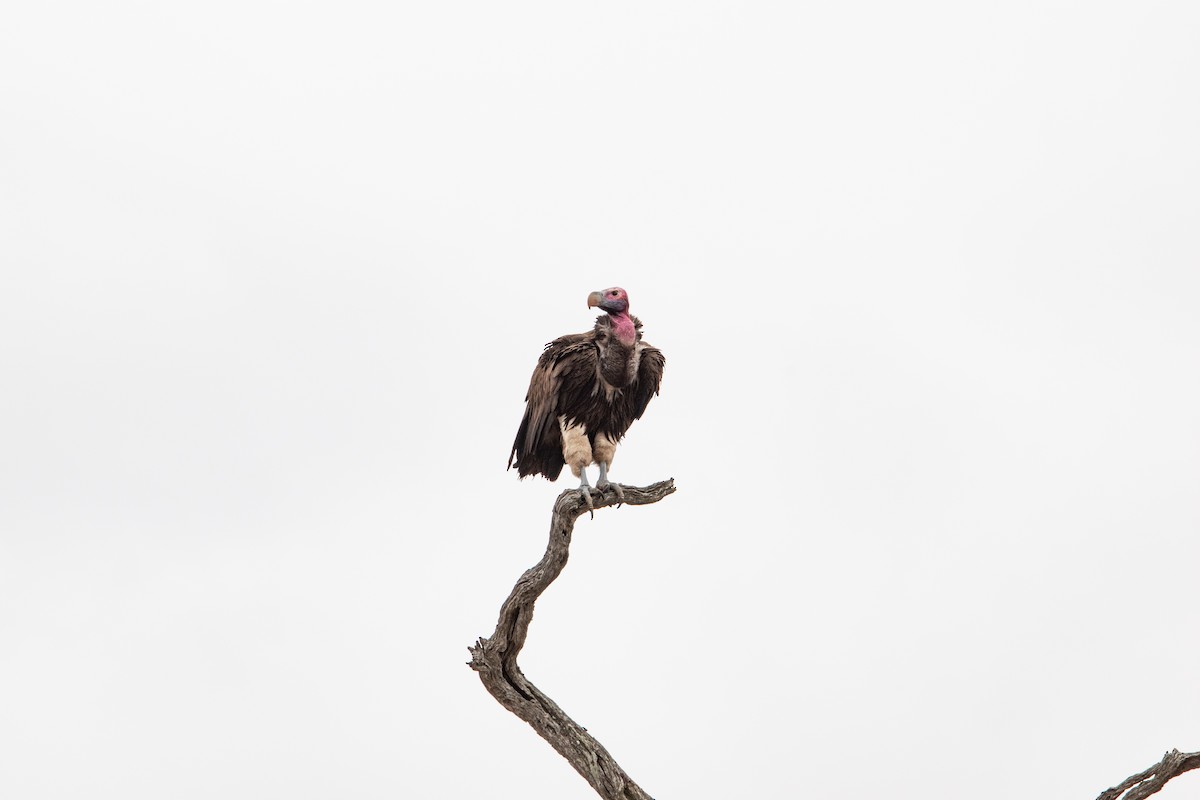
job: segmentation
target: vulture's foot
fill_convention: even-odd
[[[604,490],[610,487],[612,488],[618,500],[617,505],[618,509],[624,502],[623,487],[619,484],[608,481],[608,472],[609,462],[603,461],[598,462],[599,470],[599,477],[597,481],[597,489]]]
[[[604,480],[597,482],[597,488],[603,490],[611,488],[616,496],[618,501],[616,507],[620,507],[625,502],[622,484]]]

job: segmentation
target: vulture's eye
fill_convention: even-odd
[[[618,294],[618,292],[616,291],[611,291],[610,294],[610,296],[616,297]]]

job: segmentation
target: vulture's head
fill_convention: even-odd
[[[619,287],[613,287],[605,290],[592,292],[588,298],[588,308],[598,307],[611,315],[627,312],[629,308],[629,299],[625,290]]]

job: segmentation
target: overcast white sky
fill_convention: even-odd
[[[541,600],[522,662],[529,677],[598,737],[641,785],[658,798],[1090,798],[1173,748],[1200,750],[1200,368],[1200,6],[1190,2],[822,3],[9,3],[0,22],[0,793],[15,800],[479,797],[592,798],[592,790],[548,746],[487,694],[464,662],[518,576],[542,555],[552,499],[573,480],[520,482],[503,468],[541,344],[590,326],[589,291],[620,284],[668,361],[663,390],[617,454],[612,477],[635,485],[675,476],[680,492],[654,507],[607,510],[579,523],[569,568]],[[1200,776],[1187,775],[1159,796],[1196,797]]]

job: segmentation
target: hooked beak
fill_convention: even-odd
[[[588,309],[599,306],[603,298],[603,293],[600,291],[594,291],[588,295]]]

